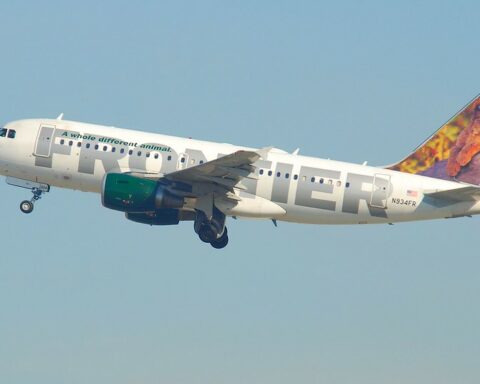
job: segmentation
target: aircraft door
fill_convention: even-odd
[[[50,157],[51,151],[51,147],[54,136],[55,126],[41,125],[39,131],[35,145],[34,155],[41,157]]]
[[[375,174],[373,182],[370,204],[373,207],[386,209],[387,207],[388,197],[390,193],[391,186],[390,179],[390,175],[380,174]]]

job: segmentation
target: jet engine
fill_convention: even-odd
[[[183,207],[184,203],[184,198],[176,195],[167,190],[165,186],[154,180],[132,176],[128,174],[110,173],[105,176],[102,189],[102,205],[111,209],[129,213],[139,213],[152,212],[162,209],[178,209]]]

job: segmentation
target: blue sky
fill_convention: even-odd
[[[8,384],[47,383],[250,383],[477,383],[480,379],[480,311],[478,303],[480,260],[476,246],[479,218],[379,226],[311,226],[241,220],[229,223],[230,246],[220,253],[198,242],[190,222],[176,227],[148,227],[126,221],[120,213],[101,208],[100,196],[53,188],[29,217],[21,214],[17,205],[30,194],[1,182],[0,253],[0,378]],[[29,117],[56,117],[61,111],[69,119],[258,147],[271,145],[313,156],[382,165],[397,162],[478,93],[477,1],[408,1],[399,3],[374,1],[302,2],[271,1],[137,2],[43,2],[21,1],[1,3],[0,117],[3,122]]]

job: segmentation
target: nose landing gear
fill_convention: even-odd
[[[43,193],[49,192],[50,186],[47,184],[40,183],[27,180],[10,177],[7,177],[6,180],[7,184],[31,190],[33,194],[32,200],[26,200],[22,201],[20,205],[20,209],[23,213],[28,214],[33,211],[35,202],[41,199]]]
[[[40,199],[43,193],[41,189],[33,187],[32,190],[33,196],[31,200],[26,200],[22,201],[20,205],[20,209],[23,213],[28,214],[32,212],[34,208],[34,203]]]

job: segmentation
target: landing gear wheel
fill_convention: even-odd
[[[20,209],[23,213],[28,214],[32,212],[34,208],[34,204],[30,201],[27,200],[23,201],[22,201],[20,205]]]
[[[206,243],[210,243],[213,241],[215,241],[216,235],[215,231],[208,225],[203,225],[199,231],[198,233],[200,240]]]
[[[212,242],[211,243],[212,247],[216,249],[221,249],[226,247],[229,241],[227,229],[225,228],[224,232],[221,237]]]

